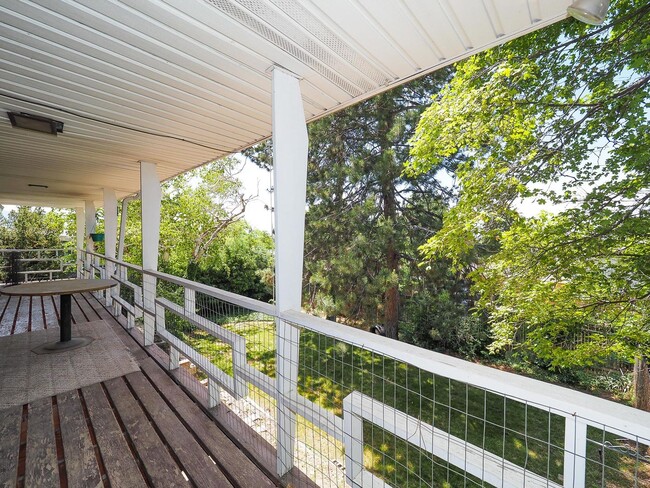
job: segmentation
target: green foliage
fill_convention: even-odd
[[[219,239],[209,257],[201,264],[190,262],[188,269],[188,279],[200,282],[255,299],[268,302],[273,298],[273,241],[270,235],[263,231],[253,230],[244,222],[233,223]]]
[[[65,232],[67,215],[71,212],[54,209],[48,211],[40,207],[19,206],[16,210],[11,210],[5,219],[4,215],[0,221],[0,247],[5,248],[23,249],[56,248],[62,247],[60,236]]]
[[[556,367],[595,364],[613,356],[626,360],[650,353],[649,301],[650,293],[650,116],[650,3],[638,0],[618,0],[610,10],[611,24],[596,29],[570,19],[516,40],[472,58],[458,66],[455,77],[423,115],[412,143],[412,159],[405,172],[413,176],[439,167],[449,155],[459,151],[466,157],[455,172],[460,194],[457,204],[446,213],[443,227],[422,249],[427,258],[444,256],[460,267],[476,248],[490,250],[472,274],[481,309],[489,314],[494,338],[493,351],[521,345]],[[522,200],[554,205],[558,212],[525,219],[516,208]]]
[[[457,276],[447,274],[448,263],[442,261],[425,269],[418,266],[418,247],[438,230],[449,196],[445,187],[439,181],[437,173],[452,171],[457,160],[449,158],[438,168],[415,177],[402,175],[402,166],[409,156],[407,142],[413,134],[421,113],[432,97],[449,78],[451,71],[445,70],[412,82],[309,124],[310,143],[308,165],[307,208],[305,234],[305,307],[343,321],[367,326],[383,322],[389,335],[397,331],[397,322],[413,296],[425,289],[440,291],[453,287]],[[270,167],[272,163],[270,142],[247,153],[259,166]],[[458,313],[472,305],[453,293],[452,300],[458,300]]]
[[[452,298],[448,291],[445,290],[435,295],[425,291],[411,298],[407,303],[401,330],[401,338],[408,342],[424,348],[445,352],[451,352],[459,354],[466,358],[471,358],[481,354],[488,342],[487,330],[483,317],[468,312],[467,305]]]
[[[164,184],[162,190],[160,236],[159,270],[247,296],[266,301],[272,299],[273,265],[273,240],[268,234],[252,229],[241,219],[250,197],[244,195],[236,173],[236,159],[226,158],[208,164],[196,170],[180,175]],[[139,263],[141,259],[141,210],[140,201],[129,202],[125,246],[125,257],[128,262]]]

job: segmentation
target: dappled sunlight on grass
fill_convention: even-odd
[[[461,440],[492,453],[558,484],[562,483],[564,460],[564,418],[540,408],[423,371],[411,365],[303,329],[299,343],[298,386],[299,394],[341,417],[343,399],[353,391],[359,391]],[[364,467],[394,486],[488,486],[461,469],[416,447],[369,423],[364,422]],[[625,486],[633,482],[635,470],[638,474],[638,481],[650,483],[650,465],[624,454],[607,451],[603,466],[598,453],[607,437],[590,441],[587,466],[588,486]],[[220,325],[246,338],[248,364],[270,376],[275,377],[275,325],[273,321],[230,316],[223,319]],[[342,446],[312,424],[301,418],[296,435],[303,450],[301,455],[314,465],[305,467],[314,475],[322,476],[334,468],[325,466],[333,459],[342,460]],[[178,337],[190,345],[227,373],[232,374],[231,348],[200,329],[185,322],[171,320],[168,328]],[[266,409],[275,410],[275,400],[252,386],[250,392]],[[340,469],[336,468],[330,475],[340,476]],[[317,458],[324,462],[324,466],[316,466]]]

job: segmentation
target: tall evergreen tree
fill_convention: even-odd
[[[310,124],[305,249],[305,306],[323,311],[331,318],[338,316],[348,320],[367,324],[382,323],[387,336],[397,338],[401,304],[404,294],[411,295],[427,274],[427,270],[418,267],[418,247],[439,228],[443,210],[449,197],[448,190],[436,177],[437,170],[453,168],[454,158],[447,158],[443,167],[412,177],[403,177],[403,166],[409,156],[409,141],[424,108],[450,77],[450,70],[443,70],[374,97]],[[270,142],[246,152],[254,161],[262,165],[272,165]]]

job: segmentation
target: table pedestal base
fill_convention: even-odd
[[[41,345],[31,350],[37,354],[50,354],[68,351],[86,346],[93,342],[94,338],[90,337],[76,337],[66,341],[52,342]]]

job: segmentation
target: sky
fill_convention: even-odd
[[[271,233],[273,226],[273,220],[270,188],[272,187],[271,173],[257,166],[240,155],[235,155],[241,164],[238,176],[242,180],[244,195],[258,195],[247,206],[244,218],[253,228],[262,230]],[[530,217],[537,215],[543,210],[551,212],[556,212],[563,209],[549,204],[542,206],[530,200],[518,202],[517,207],[523,216]],[[5,205],[2,213],[6,215],[16,206]],[[448,177],[448,183],[452,184],[452,178]]]
[[[243,184],[245,195],[257,195],[257,197],[246,206],[245,219],[253,228],[262,230],[271,233],[272,229],[271,195],[269,190],[272,186],[271,173],[258,167],[253,163],[244,159],[243,156],[237,155],[242,164],[239,176]]]

